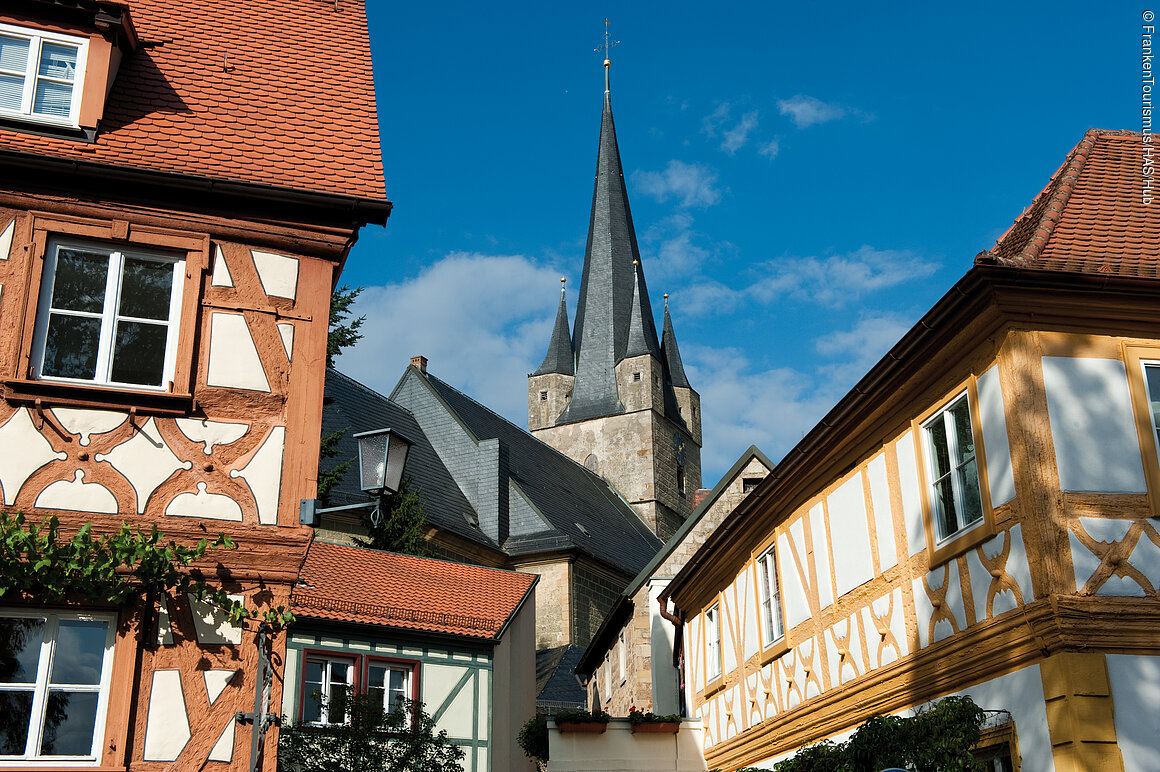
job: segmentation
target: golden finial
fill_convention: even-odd
[[[663,296],[664,300],[666,309],[667,309],[668,305],[669,294],[665,292]]]
[[[565,277],[561,277],[560,281],[562,285],[566,284],[567,278]]]

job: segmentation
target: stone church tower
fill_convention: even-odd
[[[591,215],[575,327],[569,336],[567,307],[562,289],[556,322],[544,361],[529,378],[529,428],[535,436],[607,479],[664,540],[668,538],[691,512],[692,495],[701,485],[700,451],[702,442],[699,397],[686,378],[672,326],[666,297],[662,338],[658,338],[630,212],[612,116],[606,59],[606,84]]]

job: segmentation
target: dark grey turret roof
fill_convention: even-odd
[[[569,328],[565,293],[562,287],[558,311],[552,335],[545,358],[540,366],[532,375],[557,374],[574,375],[574,357]]]
[[[644,340],[634,341],[634,348],[644,347],[645,351],[659,357],[660,349],[631,216],[612,115],[610,93],[605,91],[595,182],[582,280],[572,341],[576,354],[576,379],[571,402],[557,422],[566,423],[623,412],[615,381],[615,367],[628,353],[633,324],[639,324],[638,336]]]
[[[663,333],[661,348],[662,356],[674,387],[691,388],[686,376],[673,329],[667,299],[664,310]]]

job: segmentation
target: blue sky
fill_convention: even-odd
[[[603,91],[602,19],[611,19],[613,111],[645,273],[658,315],[666,292],[689,379],[702,396],[704,485],[709,488],[751,443],[778,460],[996,240],[1025,208],[1089,127],[1139,129],[1140,5],[1067,3],[897,4],[734,3],[714,12],[701,3],[390,3],[368,0],[387,193],[396,206],[386,228],[367,227],[350,255],[342,282],[366,288],[356,310],[367,317],[364,341],[341,357],[338,368],[388,394],[414,353],[428,356],[432,373],[526,427],[527,374],[544,358],[562,277],[568,277],[570,311],[574,314],[589,214]]]

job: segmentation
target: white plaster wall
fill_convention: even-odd
[[[158,670],[153,673],[145,735],[143,757],[147,761],[175,761],[191,737],[191,733],[179,670]]]
[[[922,516],[917,462],[913,434],[908,431],[897,442],[895,446],[897,456],[903,512],[910,556],[921,552],[926,548],[925,533]]]
[[[1145,493],[1146,488],[1138,437],[1135,429],[1124,363],[1118,360],[1093,358],[1043,357],[1043,371],[1050,423],[1059,474],[1061,490],[1113,493]]]
[[[982,430],[987,473],[992,506],[998,506],[1015,498],[1015,493],[1009,443],[1005,420],[1004,401],[997,367],[992,367],[979,377],[977,383],[980,419]]]
[[[827,533],[823,506],[819,504],[810,510],[809,519],[816,574],[817,590],[820,609],[825,609],[832,605],[834,598],[833,584],[831,579],[829,541]]]
[[[480,736],[489,738],[492,766],[495,771],[534,772],[535,766],[519,747],[515,739],[522,724],[535,715],[535,645],[536,639],[535,598],[533,589],[508,627],[493,653],[493,684],[481,683],[479,712]],[[486,727],[489,717],[489,707],[491,727]],[[489,768],[481,765],[480,770]]]
[[[869,463],[867,468],[878,548],[880,570],[884,571],[897,564],[897,552],[892,511],[890,503],[890,495],[885,454],[880,454]]]
[[[806,591],[806,586],[803,582],[797,561],[794,557],[794,550],[802,562],[801,569],[807,571],[803,520],[799,519],[793,522],[787,532],[783,531],[778,538],[778,569],[786,610],[786,629],[789,630],[810,618],[811,614]],[[790,538],[794,543],[791,551]]]
[[[269,383],[246,320],[241,314],[216,312],[211,315],[209,357],[206,385],[266,392],[270,391]]]
[[[649,583],[648,593],[651,624],[650,636],[651,656],[651,671],[653,710],[659,714],[679,713],[678,670],[672,665],[675,646],[675,627],[660,615],[660,606],[657,598],[668,583],[668,579],[652,579]]]
[[[603,734],[589,733],[561,733],[549,718],[549,757],[548,772],[648,772],[664,770],[668,772],[702,772],[707,769],[702,752],[703,730],[698,720],[684,720],[677,734],[633,734],[627,719],[612,720]]]
[[[1117,737],[1125,768],[1134,772],[1160,772],[1160,753],[1157,749],[1160,736],[1160,656],[1110,655],[1106,657],[1114,704],[1114,719]]]
[[[831,532],[840,536],[834,539],[833,551],[836,592],[839,598],[873,577],[873,567],[862,477],[859,471],[840,486],[828,497],[827,502]]]

